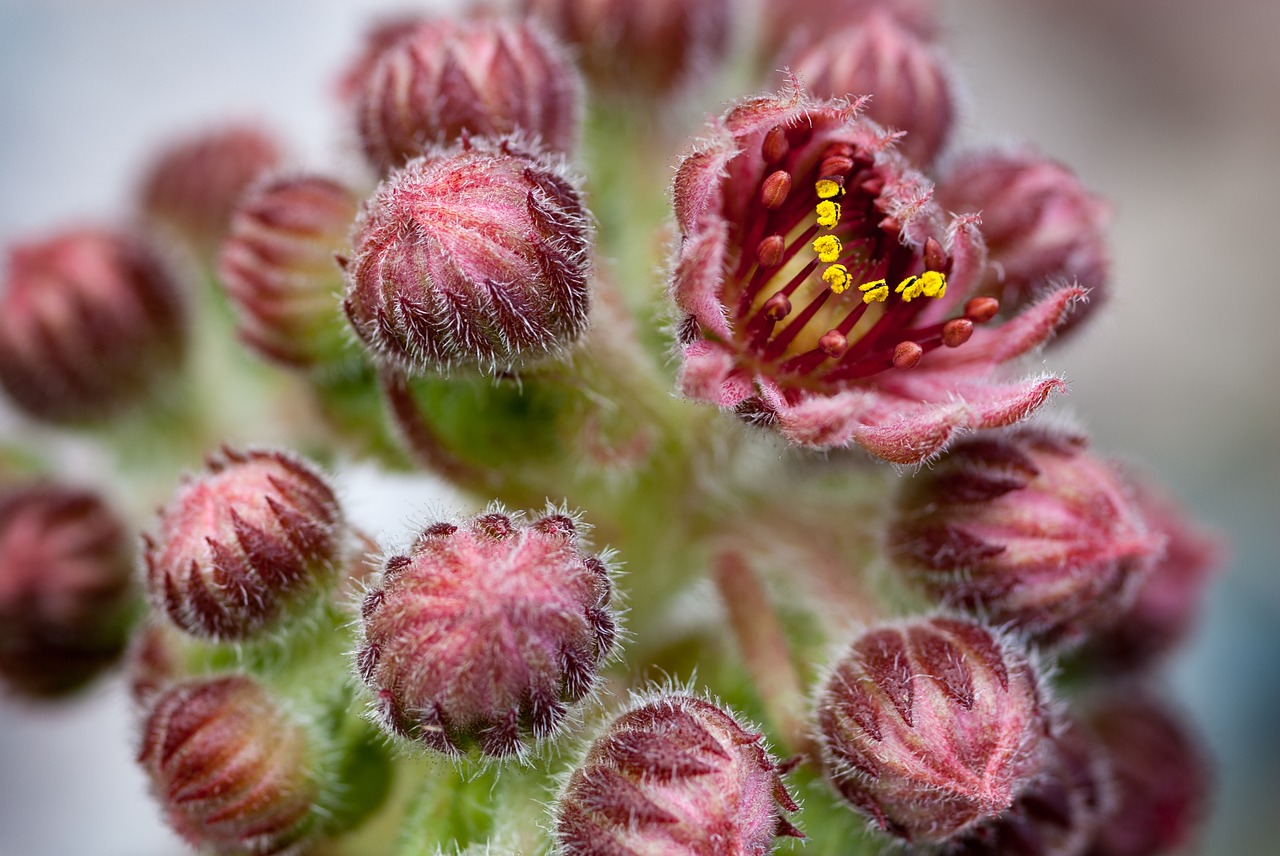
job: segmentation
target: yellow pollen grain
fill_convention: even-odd
[[[828,228],[834,228],[839,221],[841,209],[839,204],[829,200],[825,200],[818,203],[816,207],[817,221],[819,225]]]
[[[834,235],[824,235],[817,238],[813,243],[813,249],[818,255],[820,260],[825,263],[831,263],[837,261],[843,250],[841,243]]]
[[[901,281],[895,289],[895,293],[901,294],[904,301],[909,302],[923,293],[924,287],[919,278],[915,276],[909,276]]]
[[[859,286],[859,290],[863,292],[863,301],[868,304],[875,302],[883,302],[887,299],[889,291],[888,287],[884,279],[877,280],[865,283]]]
[[[924,296],[932,298],[939,298],[945,296],[946,290],[946,280],[945,275],[940,272],[932,271],[927,271],[920,276],[919,281],[922,285]]]
[[[830,179],[821,179],[816,182],[815,188],[818,196],[823,200],[830,199],[838,195],[843,195],[845,189],[836,182]]]
[[[822,275],[822,279],[829,284],[832,292],[838,294],[843,293],[849,286],[851,282],[847,268],[844,265],[836,264],[827,268]]]

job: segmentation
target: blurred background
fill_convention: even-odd
[[[1204,736],[1218,765],[1216,802],[1203,839],[1203,854],[1273,854],[1280,807],[1280,633],[1280,463],[1280,279],[1268,260],[1280,245],[1280,56],[1280,4],[1251,0],[943,0],[951,52],[966,94],[962,139],[967,142],[1030,141],[1075,169],[1115,205],[1113,301],[1088,330],[1045,361],[1071,378],[1072,395],[1058,406],[1090,429],[1099,447],[1155,472],[1203,518],[1229,533],[1232,559],[1209,600],[1198,635],[1168,671],[1176,693]],[[347,132],[331,97],[332,78],[374,13],[407,9],[407,3],[340,0],[0,0],[0,245],[72,222],[108,221],[127,209],[134,180],[157,142],[228,116],[259,118],[288,135],[303,165],[331,168]],[[0,856],[83,854],[158,856],[183,852],[158,819],[131,759],[133,737],[122,687],[110,681],[67,706],[43,709],[0,699]],[[347,478],[348,506],[370,531],[398,536],[362,498],[385,491],[357,473]],[[398,484],[395,501],[424,508],[434,500],[430,484]],[[0,412],[0,432],[13,424]]]

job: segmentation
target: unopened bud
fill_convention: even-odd
[[[484,755],[499,757],[522,753],[530,737],[541,739],[558,733],[570,705],[584,698],[595,686],[598,668],[614,650],[617,634],[609,569],[600,557],[585,552],[573,519],[554,511],[531,522],[493,509],[461,523],[436,523],[421,533],[409,554],[387,560],[380,585],[368,593],[362,611],[362,642],[356,653],[356,672],[373,693],[376,718],[391,733],[417,741],[435,751],[456,755],[477,746]]]
[[[56,422],[75,422],[104,417],[136,404],[155,391],[181,361],[186,342],[185,308],[180,286],[168,264],[149,245],[133,235],[102,230],[73,230],[12,248],[0,306],[0,386],[23,411],[39,419]]]
[[[218,854],[296,854],[315,826],[314,804],[319,790],[311,772],[311,750],[305,730],[287,715],[261,685],[249,677],[236,675],[178,683],[157,697],[145,720],[138,761],[150,779],[152,791],[172,828],[193,847]]]
[[[637,95],[650,98],[671,94],[680,88],[706,79],[723,61],[728,51],[732,3],[728,0],[649,0],[640,4],[629,0],[523,0],[523,10],[546,24],[554,33],[578,50],[579,60],[590,84],[605,93]]]
[[[151,602],[183,630],[208,640],[246,640],[277,628],[286,617],[296,615],[312,605],[339,577],[347,534],[337,499],[323,477],[308,464],[290,454],[274,451],[227,452],[224,457],[211,460],[209,473],[185,482],[161,514],[156,538],[145,538],[147,584]]]
[[[988,616],[995,622],[1008,623],[1044,644],[1074,644],[1114,619],[1129,602],[1137,584],[1163,549],[1163,538],[1147,528],[1129,486],[1113,466],[1087,453],[1084,438],[1041,428],[1025,428],[963,442],[906,485],[890,535],[890,549],[910,576],[943,604]]]
[[[362,147],[369,164],[383,174],[421,155],[428,146],[454,143],[465,135],[497,137],[518,133],[541,141],[548,149],[567,154],[575,148],[581,109],[581,83],[577,71],[561,46],[536,24],[486,17],[464,22],[442,19],[424,23],[393,40],[365,76],[354,105]]]
[[[868,815],[879,828],[912,842],[941,842],[1007,811],[1042,768],[1043,745],[1049,728],[1036,670],[1027,657],[980,624],[938,617],[871,629],[860,636],[834,668],[818,699],[816,708],[825,765],[833,784],[853,807]]]
[[[231,220],[231,230],[221,252],[219,272],[238,315],[238,337],[267,360],[302,368],[336,361],[343,354],[347,334],[336,296],[343,288],[343,271],[335,259],[336,253],[349,253],[347,236],[359,205],[351,191],[332,180],[316,176],[279,177],[255,186],[242,198]]]
[[[278,165],[282,158],[282,149],[273,137],[254,125],[227,125],[178,140],[159,153],[144,176],[139,191],[141,208],[151,222],[187,243],[202,261],[213,262],[229,227],[231,215],[243,191],[255,180]]]
[[[0,495],[0,678],[18,693],[42,697],[59,695],[81,687],[117,659],[125,648],[132,609],[132,557],[124,525],[99,497],[87,491],[49,484],[14,488]]]
[[[777,762],[763,746],[763,735],[742,726],[732,713],[704,700],[681,693],[662,693],[639,702],[612,721],[571,776],[556,805],[555,832],[559,856],[594,856],[607,853],[668,854],[672,856],[762,856],[773,851],[777,836],[803,837],[785,816],[798,809],[783,783]]]
[[[497,142],[479,139],[447,149],[435,150],[388,177],[366,206],[355,228],[354,255],[347,268],[346,312],[359,337],[380,357],[409,370],[478,367],[499,370],[558,351],[576,339],[587,327],[592,229],[578,192],[558,161],[509,139]]]

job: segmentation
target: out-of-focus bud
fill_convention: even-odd
[[[1092,846],[1088,851],[1089,856],[1157,856],[1190,847],[1206,807],[1209,775],[1208,764],[1194,735],[1158,700],[1142,693],[1126,692],[1094,705],[1087,720],[1107,753],[1113,776],[1114,808],[1103,820]]]
[[[890,552],[910,576],[943,604],[986,616],[996,623],[1008,623],[1043,644],[1077,644],[1095,630],[1113,621],[1129,603],[1138,583],[1163,551],[1162,535],[1149,529],[1126,481],[1113,466],[1087,453],[1084,437],[1034,426],[962,442],[930,469],[906,483],[889,537]]]
[[[173,684],[187,676],[184,659],[183,640],[180,633],[167,622],[152,618],[135,632],[126,656],[126,676],[130,697],[139,710],[149,709],[153,700]]]
[[[1133,671],[1151,667],[1176,648],[1193,625],[1207,586],[1221,567],[1225,548],[1219,535],[1204,528],[1171,498],[1153,485],[1137,480],[1137,501],[1149,529],[1165,540],[1165,552],[1140,582],[1132,602],[1111,624],[1094,634],[1079,652],[1079,659],[1087,665],[1109,671]]]
[[[731,712],[685,693],[663,693],[641,700],[614,720],[594,743],[569,780],[556,805],[555,835],[560,856],[600,856],[617,853],[671,854],[675,856],[758,856],[772,852],[777,836],[803,837],[784,815],[799,808],[784,785],[777,762],[763,746],[763,735],[742,726]]]
[[[227,125],[180,139],[159,152],[144,175],[139,189],[139,204],[148,221],[188,244],[201,261],[213,263],[229,227],[231,215],[243,191],[254,181],[279,164],[283,155],[282,148],[272,136],[256,125]]]
[[[56,696],[81,687],[116,660],[124,650],[132,614],[131,553],[123,524],[98,496],[87,491],[49,484],[13,488],[0,495],[0,679],[18,693],[40,697]]]
[[[169,825],[193,847],[218,854],[297,854],[315,825],[314,805],[319,789],[310,771],[312,751],[305,730],[288,716],[260,684],[248,676],[234,675],[179,683],[158,696],[144,722],[138,761],[150,779],[152,792],[161,805]]]
[[[1062,330],[1070,329],[1092,315],[1108,296],[1110,260],[1106,237],[1111,207],[1099,196],[1089,191],[1069,168],[1030,149],[980,152],[961,159],[936,189],[937,199],[944,208],[958,213],[981,212],[981,230],[988,247],[990,263],[979,292],[999,299],[1003,313],[1016,312],[1055,286],[1072,281],[1089,290],[1089,301],[1072,314]]]
[[[223,457],[210,459],[208,474],[186,481],[161,513],[157,537],[144,536],[147,588],[154,608],[167,614],[177,626],[199,638],[242,641],[276,629],[286,617],[297,615],[312,605],[341,575],[347,532],[336,498],[321,474],[300,459],[284,452],[256,450],[242,453],[226,450]]]
[[[377,21],[364,32],[359,52],[348,64],[337,81],[336,92],[340,100],[350,103],[357,97],[383,54],[428,22],[428,18],[420,14],[408,13],[393,16]]]
[[[815,706],[825,764],[833,784],[852,806],[869,816],[879,828],[914,843],[942,842],[1006,811],[1042,770],[1049,725],[1036,670],[1027,657],[982,625],[955,619],[936,617],[872,629],[857,639],[829,676]]]
[[[484,18],[462,22],[445,19],[426,23],[394,40],[366,75],[353,104],[362,147],[369,164],[384,174],[423,154],[432,145],[451,144],[465,135],[496,137],[517,133],[540,140],[548,149],[566,154],[575,148],[581,113],[581,81],[576,68],[560,46],[535,23]]]
[[[348,333],[338,304],[344,275],[334,255],[349,253],[348,233],[359,208],[353,192],[335,181],[319,176],[276,177],[247,191],[232,217],[229,237],[223,246],[218,270],[239,317],[238,333],[242,341],[265,358],[297,369],[333,363],[342,357]]]
[[[570,705],[585,697],[595,685],[598,668],[614,650],[617,636],[610,573],[604,559],[584,551],[575,522],[563,513],[550,512],[532,522],[493,509],[461,523],[434,523],[419,536],[409,554],[387,559],[380,585],[369,592],[362,609],[362,642],[356,653],[356,672],[373,693],[376,717],[387,730],[439,752],[457,754],[477,746],[484,755],[499,757],[521,753],[530,734],[539,740],[557,733]]]
[[[731,0],[649,0],[640,4],[629,0],[523,0],[523,10],[546,23],[551,30],[579,50],[579,59],[589,83],[606,93],[631,94],[651,98],[670,94],[680,88],[707,78],[724,60],[730,42]]]
[[[355,331],[377,357],[409,370],[480,367],[496,371],[558,351],[574,341],[586,327],[589,305],[591,225],[577,189],[560,162],[511,138],[500,141],[477,139],[432,152],[389,176],[366,204],[355,228],[354,255],[347,267],[348,288],[344,306]]]
[[[888,15],[900,26],[927,40],[931,40],[938,35],[939,19],[936,0],[830,0],[824,3],[815,3],[810,0],[767,0],[763,5],[764,22],[760,29],[763,50],[772,68],[778,64],[771,59],[788,50],[793,51],[818,40],[831,31],[857,25],[875,14]]]
[[[872,96],[866,110],[868,117],[890,128],[906,132],[897,148],[918,167],[929,167],[944,147],[953,125],[955,101],[950,73],[940,51],[884,11],[878,9],[854,27],[827,33],[821,40],[809,42],[786,58],[785,65],[804,82],[806,89],[821,98]]]
[[[104,417],[134,404],[151,393],[180,364],[186,341],[185,306],[181,288],[169,267],[150,245],[133,235],[93,229],[66,231],[44,240],[18,245],[11,250],[5,288],[0,297],[0,386],[23,411],[39,419],[56,422],[76,422]]]
[[[1082,856],[1093,840],[1102,817],[1112,809],[1109,766],[1087,731],[1075,722],[1070,722],[1046,743],[1044,771],[1016,800],[1009,810],[943,846],[940,852],[946,856]]]

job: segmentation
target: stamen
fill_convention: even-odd
[[[926,270],[945,273],[947,261],[945,253],[940,243],[934,237],[928,237],[925,242],[923,254],[923,258]]]
[[[956,318],[945,323],[942,328],[941,339],[943,345],[950,348],[958,347],[968,341],[974,332],[974,325],[972,321],[966,318]]]
[[[771,174],[761,184],[761,203],[767,210],[776,210],[784,204],[791,190],[792,180],[791,174],[784,170],[778,170]]]
[[[965,304],[965,316],[975,323],[984,323],[992,319],[999,312],[1000,306],[999,301],[993,297],[974,297]]]
[[[772,268],[777,266],[781,261],[785,246],[785,242],[781,235],[771,235],[760,242],[757,247],[756,254],[756,260],[758,265],[763,268]]]
[[[879,279],[859,285],[859,290],[863,292],[863,300],[864,304],[869,304],[873,302],[886,302],[889,290],[885,279]]]
[[[789,153],[790,145],[785,129],[780,126],[774,126],[765,135],[761,148],[761,152],[765,162],[771,164],[781,161]]]
[[[820,199],[831,199],[839,195],[843,195],[845,191],[843,187],[838,183],[830,178],[821,178],[816,182],[815,187],[816,192]]]
[[[895,289],[895,293],[901,294],[904,302],[910,302],[916,297],[923,293],[924,287],[917,276],[912,275],[907,277],[900,282]]]
[[[847,352],[849,345],[846,335],[837,330],[830,330],[819,339],[818,346],[828,357],[838,360]]]
[[[848,288],[852,281],[849,275],[848,269],[844,265],[838,264],[834,264],[827,268],[822,275],[822,279],[828,283],[832,292],[838,294],[842,293]]]
[[[924,296],[932,298],[936,297],[940,298],[946,295],[946,282],[945,275],[937,271],[931,270],[927,270],[919,277],[919,282],[921,283]]]
[[[839,239],[829,234],[821,236],[814,241],[812,246],[815,252],[817,252],[821,261],[825,263],[829,263],[836,262],[843,251],[843,247]]]
[[[893,366],[898,369],[909,369],[915,367],[922,359],[924,352],[922,347],[914,341],[905,341],[900,343],[895,347],[892,359]]]
[[[786,317],[791,311],[792,307],[790,301],[786,295],[780,293],[772,296],[765,302],[762,308],[765,316],[771,320],[776,321]]]
[[[822,200],[816,207],[817,221],[819,225],[828,228],[834,228],[839,223],[841,208],[839,204],[829,200]]]

